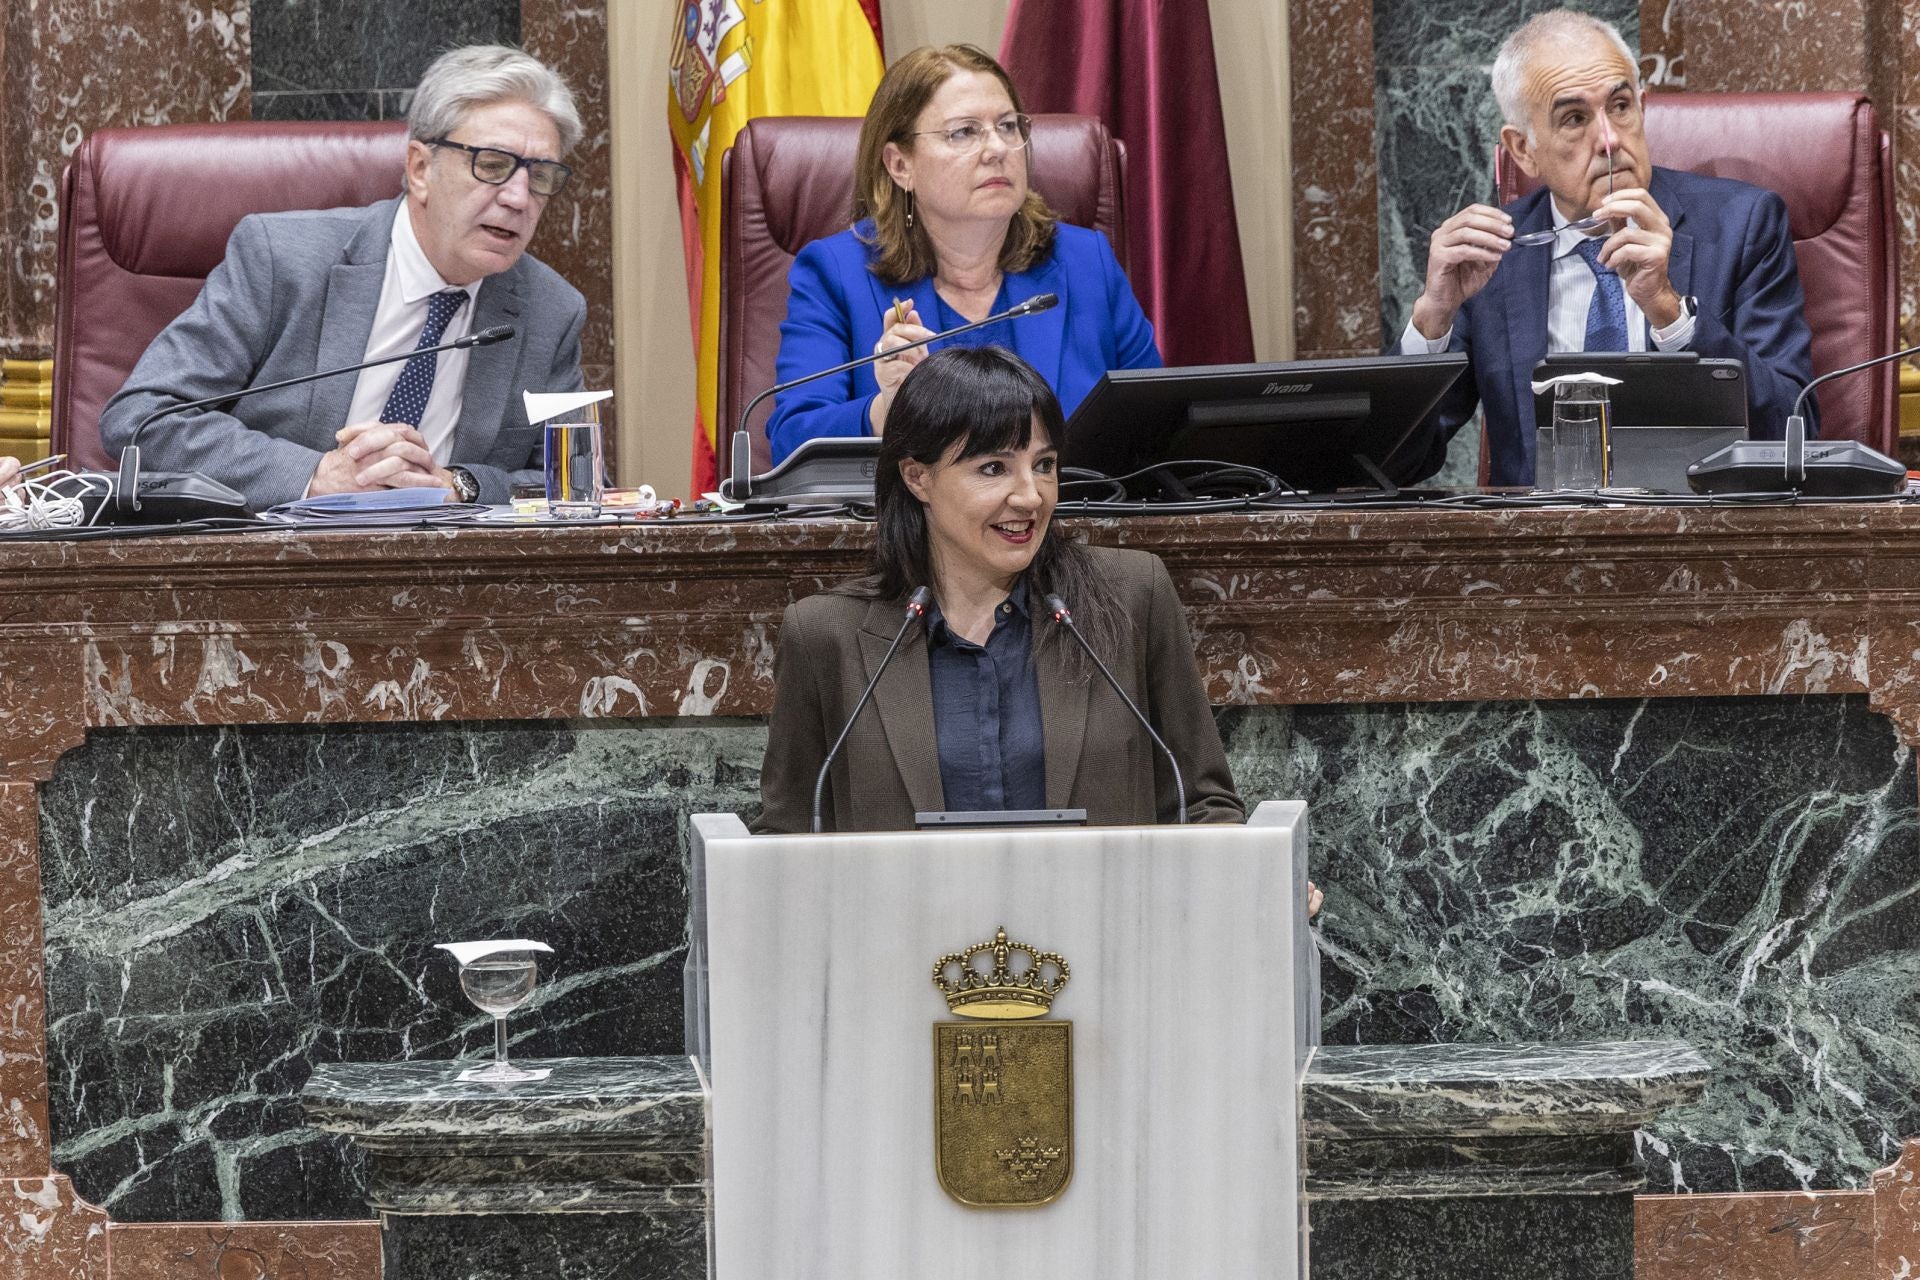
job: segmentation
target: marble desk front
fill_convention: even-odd
[[[678,823],[689,809],[751,809],[781,608],[858,567],[871,530],[852,521],[549,531],[329,532],[0,545],[0,1177],[0,1193],[82,1214],[57,1168],[121,1219],[258,1218],[353,1210],[357,1177],[338,1150],[299,1135],[290,1100],[314,1062],[451,1056],[483,1037],[425,944],[518,923],[570,928],[574,969],[526,1019],[529,1054],[674,1052],[685,889]],[[1156,550],[1172,569],[1243,791],[1309,799],[1335,895],[1325,924],[1329,1039],[1626,1039],[1642,1033],[1734,1049],[1722,1086],[1757,1091],[1654,1138],[1678,1151],[1666,1187],[1857,1181],[1912,1118],[1912,979],[1897,959],[1914,922],[1895,881],[1915,850],[1913,742],[1920,725],[1920,509],[1839,506],[1697,510],[1332,512],[1071,522],[1075,536]],[[1631,855],[1562,833],[1537,850],[1511,821],[1578,798],[1591,783],[1618,815],[1668,789],[1671,807],[1637,816]],[[1688,734],[1712,719],[1741,770],[1670,772],[1676,743],[1654,724],[1661,706],[1689,707]],[[1460,728],[1486,702],[1524,704],[1496,719],[1535,759],[1521,771]],[[1468,763],[1485,766],[1469,813],[1433,777]],[[1706,875],[1735,839],[1762,859],[1752,878]],[[608,993],[638,984],[664,1009],[610,1014]],[[1749,831],[1731,813],[1756,784],[1770,807]],[[44,1231],[37,1249],[94,1249],[83,1231]],[[1678,819],[1713,805],[1731,814],[1707,835]],[[1706,911],[1700,879],[1733,898]],[[1541,866],[1509,872],[1516,848]]]

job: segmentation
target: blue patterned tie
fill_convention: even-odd
[[[417,355],[407,361],[382,411],[380,421],[388,423],[402,423],[418,427],[433,389],[438,354],[430,356]],[[454,289],[435,293],[428,299],[428,316],[415,350],[433,347],[440,343],[452,318],[468,300],[467,291]]]
[[[1595,236],[1583,239],[1577,246],[1577,250],[1595,274],[1596,285],[1587,320],[1584,351],[1593,352],[1624,352],[1629,349],[1622,282],[1617,273],[1599,263],[1597,257],[1606,237]]]

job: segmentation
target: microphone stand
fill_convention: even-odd
[[[1079,630],[1067,606],[1058,594],[1048,594],[1044,601],[1047,610],[1075,639],[1115,693],[1136,718],[1154,743],[1166,757],[1175,782],[1177,795],[1177,823],[1187,824],[1187,802],[1182,776],[1175,756]]]
[[[515,332],[512,326],[501,325],[433,347],[411,350],[339,368],[324,370],[271,383],[230,391],[180,404],[165,406],[149,414],[136,425],[121,453],[115,500],[116,507],[123,512],[141,510],[137,489],[140,467],[139,438],[149,424],[166,416],[234,401],[255,394],[281,389],[429,354],[489,345],[512,338]]]
[[[823,829],[823,806],[824,790],[831,764],[850,732],[859,715],[873,695],[877,684],[912,625],[923,617],[932,599],[929,587],[919,586],[911,593],[905,607],[905,616],[899,629],[836,739],[827,753],[816,776],[811,815],[811,833],[821,833]]]
[[[753,397],[740,414],[732,445],[732,467],[723,491],[730,500],[743,501],[751,496],[751,437],[748,430],[749,415],[766,399],[801,385],[892,358],[903,353],[995,324],[1048,310],[1058,304],[1058,294],[1046,292],[979,321],[966,324],[908,343],[877,352],[767,388]]]

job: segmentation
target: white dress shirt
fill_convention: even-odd
[[[1558,236],[1553,244],[1548,296],[1548,353],[1584,351],[1588,316],[1597,286],[1596,276],[1577,249],[1588,233],[1566,229],[1570,220],[1563,216],[1552,196],[1547,197]],[[1676,351],[1688,348],[1694,332],[1695,318],[1684,310],[1671,327],[1652,330],[1641,310],[1622,285],[1629,352],[1646,352],[1650,334],[1656,351]],[[1452,335],[1452,328],[1438,339],[1426,339],[1409,320],[1400,343],[1400,354],[1437,354],[1446,351]],[[1508,253],[1540,252],[1538,247],[1510,247]]]
[[[417,344],[427,319],[429,296],[450,288],[430,263],[414,232],[407,202],[402,201],[395,217],[383,285],[363,360],[411,351]],[[436,463],[444,467],[450,459],[454,433],[460,414],[469,351],[459,350],[439,354],[433,387],[419,426]],[[398,361],[359,372],[347,423],[377,421],[408,362]],[[470,333],[480,282],[463,287],[470,300],[454,314],[441,341],[451,341]]]

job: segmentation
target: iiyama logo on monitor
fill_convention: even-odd
[[[1269,382],[1259,394],[1264,395],[1303,393],[1311,391],[1313,384],[1309,383],[1291,383]]]

